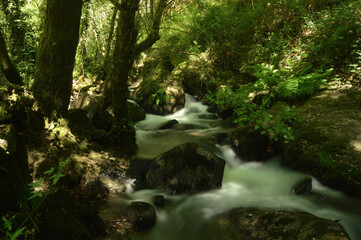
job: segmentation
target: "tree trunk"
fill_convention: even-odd
[[[61,115],[66,114],[69,104],[72,86],[72,74],[74,66],[75,56],[79,38],[79,31],[82,8],[82,0],[47,0],[46,14],[44,30],[41,36],[39,48],[37,54],[34,82],[32,88],[34,96],[38,104],[43,113],[49,116],[54,112]]]
[[[15,67],[12,63],[9,57],[6,46],[5,42],[0,29],[0,66],[7,80],[11,83],[17,84],[19,85],[23,85],[23,83],[19,73]]]
[[[113,55],[113,68],[108,76],[111,82],[112,102],[114,117],[111,133],[111,137],[114,144],[118,144],[124,146],[128,146],[135,145],[135,132],[134,127],[130,125],[128,117],[127,99],[129,95],[128,84],[128,78],[129,72],[133,65],[134,60],[133,55],[134,47],[136,43],[138,33],[136,29],[135,22],[136,13],[139,6],[139,0],[122,0],[120,5],[118,22],[115,45]]]
[[[118,9],[114,7],[110,23],[109,35],[108,35],[106,48],[105,55],[104,68],[105,68],[107,73],[108,73],[109,67],[110,58],[111,54],[111,50],[113,39],[115,25],[117,13],[118,13]]]
[[[6,19],[7,24],[6,25],[10,33],[10,37],[8,40],[8,44],[10,53],[13,57],[17,55],[18,59],[24,60],[25,54],[25,45],[26,47],[25,38],[26,32],[23,22],[26,16],[22,12],[22,8],[26,2],[23,0],[1,0],[1,7]]]

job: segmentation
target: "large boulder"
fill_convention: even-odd
[[[146,114],[144,110],[144,109],[141,108],[136,102],[132,100],[128,100],[127,102],[128,110],[128,115],[129,119],[133,122],[137,122],[145,119],[146,118]]]
[[[148,167],[145,174],[146,182],[150,187],[160,189],[170,194],[195,193],[221,187],[225,162],[210,151],[193,143],[188,143],[176,147],[173,149],[157,157],[149,162]]]
[[[361,95],[361,91],[356,89],[341,90],[333,89],[329,89],[317,94],[308,100],[301,106],[302,110],[299,114],[303,121],[293,125],[295,140],[283,145],[284,149],[282,159],[283,164],[299,170],[307,172],[315,176],[327,185],[338,189],[352,195],[361,196]]]
[[[272,210],[268,211],[249,208],[238,208],[219,216],[212,220],[208,225],[208,231],[204,231],[202,239],[214,239],[231,240],[236,239],[259,240],[259,239],[266,240],[281,239],[279,240],[294,239],[321,239],[348,240],[350,238],[343,228],[336,222],[320,218],[305,212],[281,211]]]
[[[237,154],[239,156],[244,160],[248,161],[253,160],[263,160],[273,155],[273,149],[271,146],[271,142],[268,136],[261,134],[260,130],[255,130],[254,126],[246,126],[244,127],[239,127],[233,131],[230,137],[230,141],[233,149]]]

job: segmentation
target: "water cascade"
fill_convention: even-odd
[[[341,219],[340,223],[354,240],[358,239],[361,234],[361,215],[355,213],[353,200],[339,192],[325,187],[314,179],[312,181],[313,191],[332,198],[332,202],[319,201],[309,196],[299,196],[292,194],[292,186],[308,175],[281,167],[279,158],[270,159],[264,163],[256,162],[244,162],[234,153],[229,145],[211,145],[206,139],[215,134],[230,131],[220,125],[221,119],[203,117],[211,114],[207,112],[207,106],[195,101],[191,96],[187,95],[185,108],[175,114],[166,116],[147,115],[146,119],[138,123],[137,130],[138,157],[150,159],[180,144],[191,142],[207,145],[220,157],[226,161],[226,167],[222,184],[222,188],[189,196],[185,195],[172,196],[164,195],[168,206],[164,209],[157,209],[157,224],[144,238],[148,240],[182,240],[186,239],[201,240],[199,233],[206,231],[206,221],[217,214],[224,213],[234,208],[241,207],[252,207],[260,209],[295,210],[307,212],[320,217],[332,220]],[[135,200],[139,200],[151,203],[151,198],[161,192],[157,190],[142,190],[133,192],[128,188],[127,197],[116,197],[109,200],[112,207],[104,212],[108,217],[117,213],[117,206],[123,207]],[[159,130],[161,125],[174,118],[181,124],[191,124],[197,128],[183,131],[171,129]]]

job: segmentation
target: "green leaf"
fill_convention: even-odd
[[[52,168],[48,170],[43,172],[43,174],[49,175],[50,174],[54,172],[55,168],[51,167]]]
[[[12,224],[11,220],[9,220],[4,216],[3,215],[2,219],[4,223],[4,227],[8,230],[11,231],[12,229]]]
[[[23,234],[23,232],[26,228],[27,227],[23,227],[15,231],[15,233],[11,234],[11,235],[10,239],[12,240],[16,240],[19,236]]]

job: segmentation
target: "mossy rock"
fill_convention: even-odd
[[[187,143],[176,147],[150,161],[145,167],[144,175],[146,180],[146,184],[150,187],[160,189],[171,194],[178,194],[187,193],[191,194],[218,188],[221,187],[225,162],[210,151],[193,143]]]
[[[305,171],[319,178],[324,184],[338,189],[352,195],[361,196],[361,109],[361,105],[358,98],[353,97],[361,94],[361,90],[355,89],[341,90],[329,89],[315,95],[306,101],[301,107],[302,111],[298,114],[303,121],[293,125],[295,140],[283,145],[282,162],[286,165],[299,170]]]
[[[229,240],[233,239],[264,240],[272,240],[276,239],[280,240],[293,239],[302,239],[306,240],[311,239],[323,239],[346,240],[350,239],[348,235],[342,227],[337,223],[333,221],[320,218],[305,212],[281,211],[270,210],[268,211],[249,208],[238,208],[214,218],[207,224],[203,239],[216,239]]]
[[[244,127],[239,127],[233,131],[230,137],[230,141],[233,149],[241,158],[247,161],[256,160],[263,160],[268,158],[274,154],[271,147],[272,143],[267,135],[261,134],[261,131],[255,130],[254,126],[246,126]]]

